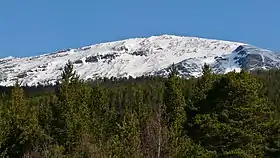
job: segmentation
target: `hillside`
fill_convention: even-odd
[[[5,86],[13,85],[17,78],[22,85],[26,85],[30,86],[39,84],[54,84],[60,74],[62,69],[67,61],[70,60],[74,63],[74,68],[82,79],[86,79],[98,77],[127,77],[129,76],[136,77],[144,75],[165,75],[167,67],[174,63],[182,76],[189,77],[193,76],[197,77],[201,75],[203,63],[211,65],[215,73],[226,73],[234,70],[239,71],[242,69],[250,70],[258,68],[265,69],[278,68],[280,61],[280,55],[271,51],[255,47],[242,43],[218,40],[208,39],[193,37],[184,37],[169,35],[162,35],[160,36],[154,36],[147,38],[136,38],[119,41],[105,43],[88,46],[76,49],[66,49],[51,53],[45,54],[38,56],[19,58],[15,57],[11,57],[0,59],[0,85]]]

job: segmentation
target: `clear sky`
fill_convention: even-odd
[[[11,56],[24,56],[37,55],[65,48],[72,48],[109,41],[119,40],[134,37],[144,37],[162,34],[168,34],[188,36],[194,36],[243,42],[280,52],[280,0],[0,0],[0,57]]]

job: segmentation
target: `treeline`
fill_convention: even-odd
[[[166,157],[262,157],[280,157],[280,121],[279,117],[280,107],[280,70],[246,72],[237,73],[233,72],[223,75],[214,75],[208,65],[203,66],[203,76],[199,78],[183,79],[178,77],[176,69],[173,65],[167,78],[155,77],[142,77],[134,79],[115,79],[117,78],[95,80],[90,82],[82,82],[73,70],[73,66],[70,61],[65,67],[61,75],[62,78],[55,87],[20,87],[17,82],[14,87],[8,88],[1,87],[0,106],[0,157],[43,157],[48,158],[79,157],[83,158],[98,157],[136,157],[153,157],[157,158]]]

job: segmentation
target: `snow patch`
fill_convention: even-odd
[[[247,44],[242,43],[194,37],[188,37],[169,35],[162,35],[146,38],[136,38],[87,46],[75,49],[66,49],[51,53],[38,56],[21,58],[9,57],[0,59],[0,68],[1,72],[6,74],[5,79],[0,81],[0,85],[5,86],[13,85],[15,79],[19,79],[24,84],[30,86],[32,85],[53,83],[60,77],[61,71],[68,60],[74,62],[74,68],[83,80],[98,77],[126,77],[130,76],[135,77],[155,73],[167,68],[173,63],[181,65],[181,72],[186,74],[186,76],[192,76],[197,77],[201,75],[201,68],[204,63],[212,65],[217,72],[224,73],[235,70],[240,71],[240,66],[235,59],[239,57],[237,52],[234,52],[241,44],[247,52],[255,53],[259,53],[259,50],[252,47],[246,47]],[[261,53],[263,60],[270,59],[276,63],[280,60],[279,55],[276,55],[267,50]],[[269,52],[268,54],[264,52]]]

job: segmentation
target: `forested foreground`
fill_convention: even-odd
[[[62,79],[56,87],[20,87],[17,82],[14,87],[8,88],[1,87],[0,112],[0,157],[41,157],[52,158],[75,157],[117,157],[131,157],[135,158],[142,157],[215,157],[280,157],[280,70],[258,71],[250,74],[246,72],[237,73],[233,72],[223,75],[214,75],[206,64],[203,68],[203,76],[197,79],[182,79],[177,77],[175,68],[171,67],[168,78],[154,77],[141,77],[134,79],[101,79],[88,82],[82,82],[73,70],[73,65],[69,62],[65,67],[62,73]]]

